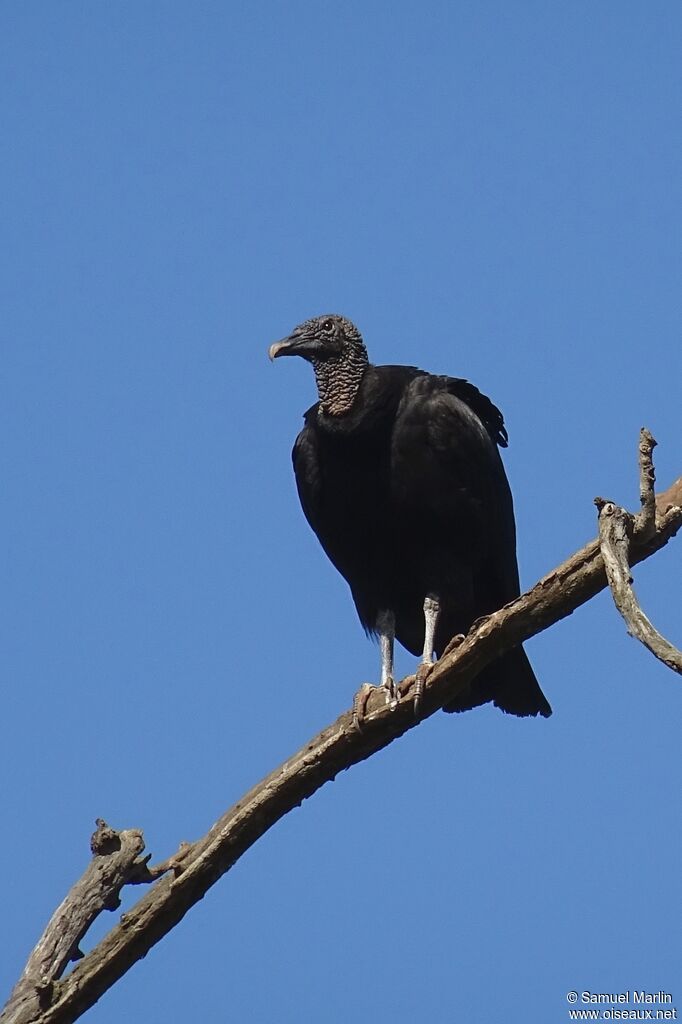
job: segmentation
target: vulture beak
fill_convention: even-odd
[[[294,354],[291,350],[292,340],[290,337],[276,342],[271,345],[268,350],[268,355],[271,361],[278,357],[279,355]]]
[[[295,355],[310,359],[316,355],[321,347],[316,339],[308,337],[304,334],[298,334],[294,333],[288,337],[274,343],[269,347],[268,354],[271,360],[281,356],[293,356]]]

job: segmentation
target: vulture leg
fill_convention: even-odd
[[[381,661],[381,687],[386,690],[386,704],[396,697],[396,690],[393,676],[394,664],[395,617],[393,612],[389,610],[384,610],[377,616],[377,628],[380,639]]]
[[[434,638],[440,612],[440,603],[438,597],[432,594],[428,594],[425,599],[423,608],[425,621],[425,633],[424,646],[422,658],[422,663],[432,665],[434,649]]]
[[[423,607],[425,623],[424,645],[421,663],[418,667],[415,678],[414,707],[415,716],[418,712],[426,678],[433,663],[434,643],[435,632],[440,614],[440,604],[438,599],[433,593],[426,596]]]
[[[395,702],[398,695],[393,675],[394,669],[393,665],[395,630],[395,617],[393,612],[389,610],[383,610],[377,617],[376,627],[379,634],[381,657],[381,681],[379,689],[384,690],[386,703]],[[365,683],[360,688],[354,697],[352,710],[353,724],[358,731],[362,731],[362,722],[365,716],[369,695],[377,688]]]

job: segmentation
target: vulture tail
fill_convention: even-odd
[[[539,715],[549,718],[552,710],[539,685],[529,661],[522,646],[512,650],[486,667],[471,683],[469,687],[443,708],[448,712],[465,711],[493,700],[494,705],[507,713],[522,717]]]

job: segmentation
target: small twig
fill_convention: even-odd
[[[653,462],[653,450],[657,444],[656,440],[646,427],[640,429],[639,447],[640,493],[641,510],[635,518],[634,523],[634,529],[642,539],[649,539],[655,532],[656,522],[655,472]]]
[[[623,509],[611,502],[595,499],[599,512],[599,532],[601,551],[611,592],[617,608],[625,620],[629,634],[640,641],[659,659],[676,672],[682,674],[682,653],[659,633],[639,606],[633,589],[629,561],[630,537],[633,530],[633,518]]]
[[[155,880],[172,871],[175,877],[179,876],[184,869],[183,863],[192,851],[192,844],[182,840],[176,853],[158,864],[148,866],[144,877],[135,881],[149,882]]]

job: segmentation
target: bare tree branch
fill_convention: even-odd
[[[659,633],[639,606],[632,584],[629,561],[630,536],[633,531],[633,519],[625,510],[612,503],[596,499],[599,506],[599,527],[601,551],[611,592],[616,606],[626,622],[629,634],[639,640],[659,659],[676,672],[682,674],[682,653]]]
[[[393,709],[386,706],[382,696],[370,695],[361,733],[353,726],[352,711],[347,711],[258,784],[220,818],[203,838],[182,848],[149,875],[165,874],[90,953],[63,979],[44,992],[42,1007],[32,1017],[0,1016],[2,1024],[64,1024],[75,1020],[161,939],[232,865],[280,818],[344,769],[365,759],[431,715],[453,698],[483,667],[503,653],[573,612],[608,584],[598,539],[594,540],[538,582],[533,589],[494,614],[477,622],[466,638],[458,638],[431,669],[425,682],[419,715],[415,718],[410,690],[415,680],[410,676],[401,686],[401,698]],[[641,561],[663,547],[682,525],[682,477],[657,501],[658,513],[650,536],[633,536],[630,550],[631,565]]]
[[[653,462],[653,450],[658,442],[644,426],[640,431],[639,450],[641,512],[632,517],[626,510],[602,498],[594,499],[599,511],[599,539],[608,581],[615,604],[626,622],[629,634],[639,640],[658,658],[675,671],[682,674],[682,653],[658,632],[639,606],[632,584],[629,556],[633,534],[643,540],[653,536],[656,528],[657,506],[655,491],[655,474]],[[680,480],[660,500],[660,504],[666,503]],[[681,504],[676,491],[672,496],[676,504]]]

